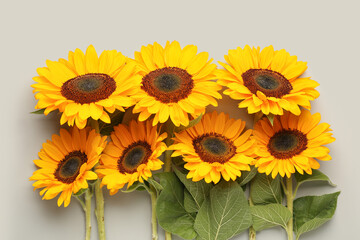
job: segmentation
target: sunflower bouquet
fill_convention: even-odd
[[[44,143],[34,163],[38,168],[30,178],[35,189],[41,188],[40,195],[47,200],[57,197],[57,205],[67,207],[73,197],[78,200],[85,213],[85,239],[89,240],[91,232],[92,200],[95,199],[95,214],[97,219],[98,239],[105,240],[104,187],[113,195],[119,192],[147,191],[150,195],[152,211],[152,240],[158,240],[158,223],[165,231],[165,240],[171,240],[173,234],[185,239],[218,240],[228,240],[249,228],[249,239],[256,240],[256,233],[265,229],[279,226],[285,229],[289,240],[299,239],[302,234],[317,228],[333,217],[339,192],[318,196],[307,196],[296,198],[297,189],[305,182],[324,181],[332,184],[328,177],[318,170],[320,166],[319,161],[331,160],[328,147],[323,146],[334,141],[329,124],[320,122],[320,113],[311,114],[311,101],[320,96],[316,88],[319,84],[308,77],[302,77],[308,65],[283,50],[275,51],[271,45],[263,49],[246,46],[229,51],[220,70],[206,52],[198,53],[196,45],[187,45],[182,49],[177,41],[167,42],[164,47],[157,43],[142,47],[132,60],[116,50],[104,51],[98,56],[93,46],[89,46],[84,54],[80,49],[69,52],[68,59],[48,60],[45,67],[40,68],[32,86],[37,100],[35,113],[47,115],[54,111],[59,113],[60,132]],[[222,87],[227,88],[222,92],[238,102],[238,108],[245,108],[255,121],[251,123],[232,118],[226,113],[218,111],[206,112],[208,106],[218,107]]]

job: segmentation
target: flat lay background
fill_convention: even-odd
[[[78,48],[85,50],[89,44],[93,44],[99,54],[102,50],[115,49],[130,57],[143,46],[156,41],[163,45],[168,40],[178,40],[182,46],[195,43],[200,51],[207,51],[215,62],[222,61],[228,50],[247,45],[264,47],[272,44],[276,50],[284,48],[292,55],[297,55],[299,60],[308,62],[307,75],[322,84],[317,88],[322,95],[312,103],[312,112],[321,112],[322,120],[331,124],[337,141],[329,145],[333,161],[321,163],[321,170],[328,175],[338,187],[334,188],[323,184],[304,184],[297,196],[323,194],[341,190],[337,210],[333,219],[317,230],[303,235],[302,240],[358,239],[360,207],[359,177],[360,159],[358,153],[360,141],[359,118],[359,63],[360,47],[358,1],[244,1],[75,1],[15,1],[0,1],[0,51],[1,115],[0,120],[1,132],[0,239],[5,240],[31,239],[42,240],[84,239],[84,217],[79,204],[74,198],[68,208],[57,207],[56,200],[42,201],[37,191],[33,191],[28,179],[36,168],[31,160],[36,159],[42,143],[59,129],[57,116],[29,115],[36,103],[31,89],[32,77],[36,76],[36,68],[45,66],[46,59],[67,58],[68,51]],[[149,196],[144,191],[127,194],[119,193],[111,198],[105,190],[106,205],[105,211],[107,239],[145,240],[151,237],[151,216]],[[224,97],[216,110],[230,113],[231,117],[252,121],[244,112],[238,109],[236,101]],[[278,227],[258,233],[257,239],[287,239],[284,231]],[[92,239],[97,239],[96,221],[93,217]],[[247,239],[247,232],[232,239]],[[162,230],[159,239],[164,239]]]

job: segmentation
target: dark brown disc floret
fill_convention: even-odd
[[[253,94],[257,94],[257,91],[261,91],[263,93],[268,97],[272,97],[279,98],[290,93],[293,88],[290,82],[281,74],[277,72],[271,70],[265,69],[250,69],[245,72],[242,75],[243,80],[245,85]]]
[[[63,160],[59,162],[58,166],[54,173],[55,178],[61,182],[69,184],[75,181],[80,172],[80,167],[81,167],[83,163],[87,162],[87,155],[84,153],[80,151],[73,151],[66,155]]]
[[[67,81],[62,85],[61,89],[61,93],[66,99],[71,100],[77,103],[83,104],[96,102],[101,100],[106,99],[116,90],[116,83],[114,79],[108,75],[100,73],[90,73],[78,76]]]
[[[185,70],[180,68],[174,67],[164,67],[166,68],[157,69],[149,73],[143,77],[142,82],[142,89],[146,92],[151,96],[163,103],[175,103],[179,101],[188,97],[191,93],[194,86],[194,82],[191,75]]]
[[[294,156],[298,155],[302,152],[307,149],[308,140],[305,134],[298,130],[281,130],[273,135],[270,139],[267,146],[268,150],[272,155],[278,159],[288,159]]]
[[[231,140],[227,138],[220,134],[214,133],[207,133],[197,137],[193,141],[193,145],[196,153],[198,154],[202,161],[212,163],[217,162],[221,163],[225,163],[234,156],[236,152],[236,148]]]
[[[119,172],[124,173],[133,173],[137,171],[137,167],[142,164],[146,164],[152,153],[151,146],[145,141],[137,141],[139,142],[135,142],[127,147],[123,152],[118,161],[118,168]]]

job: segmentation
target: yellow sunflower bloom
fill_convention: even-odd
[[[213,182],[218,183],[222,176],[226,181],[233,180],[241,176],[241,171],[250,171],[249,165],[255,160],[251,157],[254,151],[253,147],[254,143],[250,138],[253,130],[247,130],[242,134],[245,126],[245,122],[241,120],[230,119],[227,114],[214,112],[205,114],[198,124],[179,133],[175,133],[174,144],[168,148],[174,151],[172,157],[183,155],[183,160],[187,163],[183,166],[189,171],[187,178],[192,178],[193,181],[199,181],[203,179],[208,183]]]
[[[256,123],[254,130],[254,138],[257,143],[257,149],[255,153],[258,157],[255,165],[260,173],[272,174],[273,179],[279,174],[283,177],[286,176],[290,178],[291,174],[297,171],[302,175],[304,171],[309,174],[312,174],[312,169],[317,169],[321,166],[315,159],[326,161],[331,159],[328,148],[323,146],[332,142],[336,139],[332,137],[330,125],[326,123],[319,124],[321,117],[319,113],[312,114],[307,110],[302,110],[299,117],[286,111],[283,116],[275,116],[273,127],[266,117]]]
[[[46,62],[47,67],[37,69],[39,76],[33,78],[36,84],[31,85],[36,93],[35,97],[38,101],[35,109],[45,109],[44,114],[46,115],[52,111],[58,109],[62,114],[60,122],[62,124],[67,123],[71,126],[75,124],[80,129],[85,128],[88,117],[97,120],[99,119],[110,124],[110,118],[107,112],[111,113],[118,109],[124,112],[124,107],[128,107],[134,105],[134,100],[128,96],[134,93],[134,87],[141,82],[141,78],[135,76],[135,63],[128,63],[127,58],[120,53],[114,50],[110,51],[103,51],[99,58],[94,48],[91,44],[85,54],[78,48],[75,52],[69,51],[68,60],[60,59],[57,62],[48,60]]]
[[[195,118],[205,111],[205,107],[209,105],[217,106],[217,100],[222,97],[218,92],[222,87],[214,81],[215,75],[216,65],[211,63],[212,59],[208,60],[209,56],[208,52],[202,52],[197,55],[197,47],[193,45],[188,45],[181,49],[177,40],[170,43],[168,41],[164,48],[155,42],[153,45],[143,46],[140,52],[135,52],[135,60],[138,65],[139,71],[142,81],[138,86],[138,93],[133,96],[138,101],[134,108],[134,113],[140,113],[139,120],[144,121],[154,114],[153,125],[166,122],[170,118],[174,125],[178,126],[182,125],[187,126],[189,123],[189,114]]]
[[[152,126],[149,121],[143,122],[138,122],[134,120],[130,122],[129,126],[122,124],[115,127],[111,135],[112,142],[109,143],[105,149],[100,161],[100,165],[98,166],[96,171],[99,177],[102,178],[102,185],[107,185],[111,195],[117,193],[119,189],[123,188],[126,183],[129,188],[134,182],[138,181],[142,182],[152,176],[151,170],[152,171],[161,169],[163,162],[159,158],[163,152],[167,149],[166,144],[162,141],[167,137],[166,133],[160,134],[157,130],[157,126]]]
[[[57,203],[60,207],[64,202],[64,208],[70,204],[71,195],[77,193],[80,189],[84,189],[88,188],[87,180],[93,180],[97,179],[97,174],[90,170],[98,163],[101,154],[106,145],[106,137],[102,137],[93,130],[86,128],[80,130],[74,126],[70,132],[64,129],[60,129],[60,135],[53,134],[52,141],[48,140],[43,146],[39,153],[40,159],[33,161],[40,169],[34,172],[30,180],[36,181],[33,185],[35,189],[39,188],[43,188],[40,194],[46,200],[55,198],[60,193]]]
[[[247,108],[249,113],[263,112],[265,114],[283,115],[283,110],[289,111],[295,115],[299,115],[301,111],[299,106],[309,109],[311,108],[310,101],[317,98],[320,94],[315,89],[319,84],[308,77],[304,78],[299,77],[307,70],[307,62],[297,61],[297,56],[292,56],[283,49],[278,51],[274,51],[273,46],[269,46],[260,51],[260,48],[251,48],[247,45],[244,49],[238,48],[233,50],[229,50],[228,55],[225,55],[225,59],[228,64],[220,63],[225,69],[217,71],[218,83],[229,88],[223,93],[237,100],[243,100],[238,104],[239,108]]]

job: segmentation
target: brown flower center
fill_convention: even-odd
[[[143,77],[142,82],[142,89],[150,95],[159,101],[163,103],[175,103],[181,100],[186,98],[190,95],[192,90],[194,86],[194,82],[191,75],[185,70],[180,68],[174,67],[164,67],[166,68],[157,69],[149,73]]]
[[[291,93],[289,92],[293,89],[291,83],[281,74],[277,72],[271,70],[265,69],[250,69],[242,74],[243,81],[245,86],[255,95],[259,90],[263,93],[268,97],[273,97],[280,98],[285,95]]]
[[[198,154],[202,161],[212,163],[214,162],[225,163],[236,154],[236,149],[231,140],[219,134],[215,133],[208,133],[199,136],[193,140],[193,145],[196,153]]]
[[[74,102],[82,104],[96,102],[108,98],[116,89],[116,83],[113,78],[106,74],[98,73],[89,73],[87,74],[78,76],[67,81],[62,85],[61,92],[62,95],[69,100],[73,100]]]
[[[63,160],[59,163],[57,168],[55,171],[54,175],[56,179],[64,183],[70,184],[70,183],[74,182],[77,177],[79,174],[81,165],[86,162],[87,162],[87,155],[84,153],[80,151],[73,151],[66,155]]]
[[[124,173],[133,173],[137,171],[137,167],[142,164],[147,164],[148,160],[152,153],[151,146],[145,141],[139,141],[130,145],[123,151],[122,155],[119,159],[118,162],[118,168],[119,172]]]
[[[268,150],[271,154],[272,155],[278,159],[287,159],[299,154],[304,151],[307,147],[308,140],[307,139],[306,135],[301,132],[298,130],[282,130],[276,133],[271,137],[267,146]]]

